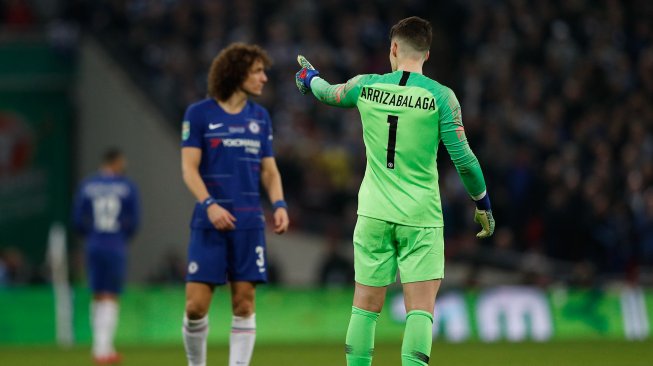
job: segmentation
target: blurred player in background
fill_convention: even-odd
[[[255,317],[255,285],[267,281],[264,228],[265,222],[260,199],[261,182],[274,209],[274,231],[280,235],[287,230],[289,222],[280,175],[272,152],[272,129],[270,117],[266,109],[250,100],[250,96],[260,96],[267,79],[264,69],[270,65],[268,54],[258,46],[235,43],[221,51],[213,61],[208,76],[208,98],[188,106],[182,126],[182,169],[184,182],[197,200],[192,217],[189,249],[185,315],[183,321],[183,336],[189,366],[206,365],[206,340],[208,333],[208,311],[215,286],[230,283],[233,316],[231,328],[229,366],[249,365],[255,341],[256,326]]]
[[[390,31],[390,62],[393,72],[382,75],[358,75],[344,84],[332,85],[325,81],[303,56],[297,57],[302,68],[296,75],[297,87],[304,94],[310,90],[318,100],[329,105],[347,108],[358,107],[361,116],[367,161],[366,171],[359,193],[358,219],[354,233],[355,289],[352,312],[346,339],[346,356],[348,366],[371,366],[376,322],[383,305],[388,285],[395,282],[398,268],[403,286],[407,316],[402,348],[402,366],[427,365],[430,357],[435,298],[444,274],[444,255],[443,222],[436,162],[438,145],[442,139],[468,192],[476,204],[475,221],[483,227],[476,237],[483,238],[493,235],[494,221],[483,175],[478,161],[468,145],[462,122],[460,106],[452,90],[421,74],[423,64],[428,58],[432,36],[431,23],[416,16],[400,20]]]
[[[75,228],[85,238],[86,260],[90,286],[93,294],[91,309],[91,320],[93,340],[92,355],[97,364],[111,364],[120,362],[120,357],[113,345],[115,331],[117,327],[119,307],[119,296],[122,290],[126,275],[127,255],[127,244],[137,230],[139,223],[139,197],[136,185],[124,176],[127,163],[125,156],[118,149],[109,149],[104,155],[100,169],[98,173],[85,179],[79,188],[75,199],[73,217]]]

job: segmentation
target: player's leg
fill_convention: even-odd
[[[93,338],[92,354],[96,362],[100,364],[110,364],[120,362],[120,357],[114,348],[114,338],[119,316],[119,297],[124,283],[126,268],[126,250],[121,247],[108,247],[97,243],[94,245],[90,245],[87,250],[87,261],[89,268],[89,277],[91,288],[93,294],[90,313]]]
[[[374,344],[376,322],[384,303],[388,284],[395,282],[397,267],[394,240],[394,225],[380,220],[359,216],[354,233],[354,261],[356,281],[353,305],[345,345],[347,366],[371,366]]]
[[[233,317],[230,338],[229,366],[235,366],[249,365],[253,352],[256,336],[255,296],[256,284],[267,282],[267,267],[265,253],[265,238],[263,229],[255,229],[251,230],[240,230],[229,233],[232,240],[228,241],[229,276],[231,283],[232,309]]]
[[[428,364],[430,357],[432,341],[433,315],[435,300],[441,281],[442,280],[429,280],[419,282],[405,283],[403,287],[407,313],[405,331],[402,346],[402,366],[423,366]]]
[[[114,338],[118,320],[119,308],[119,304],[117,295],[105,292],[94,293],[91,305],[91,321],[93,333],[93,340],[92,353],[96,363],[103,364],[108,364],[118,362],[120,358],[115,349],[114,344]]]
[[[206,283],[194,282],[187,282],[186,287],[186,303],[182,329],[183,339],[189,366],[206,366],[206,341],[209,329],[208,313],[214,288],[214,286]]]
[[[405,304],[407,312],[405,331],[402,347],[402,366],[423,366],[428,364],[431,352],[433,319],[433,314],[436,296],[442,279],[444,275],[444,255],[443,232],[442,228],[421,228],[402,226],[398,226],[397,230],[398,252],[398,263],[404,290]]]
[[[252,356],[255,343],[256,333],[255,304],[255,284],[251,282],[241,281],[231,282],[232,310],[232,323],[230,337],[230,344],[229,365],[234,366],[249,365]]]
[[[206,340],[208,336],[209,326],[208,314],[215,285],[226,284],[226,241],[224,234],[212,229],[192,229],[188,253],[188,270],[186,288],[186,300],[182,331],[186,354],[189,366],[206,366]]]
[[[116,294],[103,292],[93,294],[93,300],[91,308],[94,342],[93,343],[93,353],[96,359],[106,362],[116,362],[120,358],[117,353],[114,346],[114,339],[119,317],[119,299]]]
[[[346,337],[345,353],[346,352],[347,366],[367,366],[371,365],[374,348],[374,343],[376,323],[384,303],[387,290],[387,286],[367,286],[356,282],[352,311]]]

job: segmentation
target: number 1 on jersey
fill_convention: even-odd
[[[396,136],[398,123],[398,116],[392,115],[388,115],[387,121],[389,124],[388,145],[387,148],[387,163],[386,165],[388,169],[394,169],[395,164],[394,160],[395,156]]]

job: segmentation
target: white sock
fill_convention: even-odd
[[[115,349],[113,344],[118,318],[119,306],[117,302],[110,300],[101,300],[99,301],[93,301],[91,305],[91,320],[93,335],[93,341],[92,352],[95,357],[105,357],[115,353]]]
[[[229,366],[245,366],[249,365],[252,356],[256,335],[256,329],[255,314],[253,314],[249,317],[245,317],[233,316],[232,321],[232,325],[230,337],[230,347]]]
[[[194,320],[188,319],[185,313],[184,317],[182,331],[185,348],[189,366],[206,366],[206,351],[208,331],[208,315],[200,319]]]

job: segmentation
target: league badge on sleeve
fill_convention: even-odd
[[[188,121],[184,121],[182,125],[182,140],[185,141],[190,137],[190,122]]]

